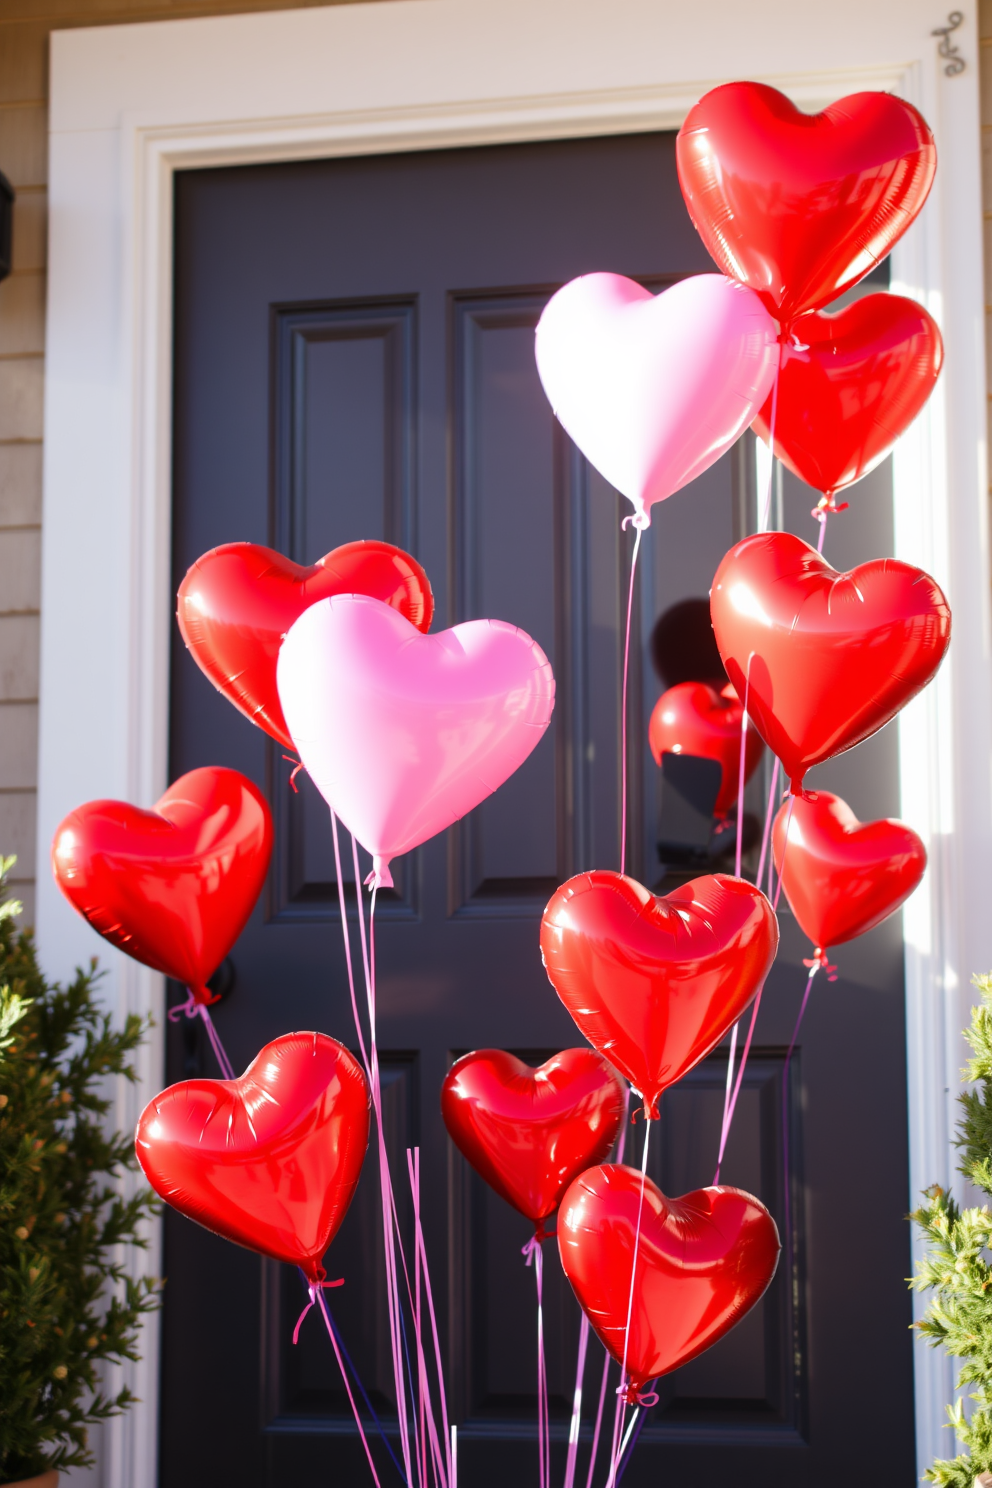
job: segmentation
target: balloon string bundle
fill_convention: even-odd
[[[624,1445],[623,1432],[625,1410],[628,1403],[635,1403],[647,1406],[656,1403],[657,1397],[648,1392],[636,1395],[635,1400],[628,1400],[631,1388],[627,1373],[627,1362],[636,1283],[636,1271],[640,1245],[647,1166],[651,1133],[653,1122],[649,1118],[645,1123],[645,1130],[641,1166],[641,1178],[631,1266],[631,1273],[620,1380],[618,1388],[611,1450],[610,1467],[606,1488],[614,1488]]]
[[[727,1097],[733,1077],[733,1061],[734,1041],[733,1036],[728,1064],[727,1083],[725,1089],[725,1104],[718,1155],[718,1159],[712,1186],[718,1185],[727,1142],[744,1076],[761,1003],[764,986],[763,981],[757,991],[740,1064],[728,1103]],[[784,840],[788,844],[788,831],[796,797],[790,794]],[[777,912],[783,879],[780,873],[771,909]],[[759,883],[761,870],[764,864],[759,864]],[[773,770],[773,789],[775,776]],[[784,855],[782,866],[784,870]]]
[[[538,1420],[539,1482],[539,1488],[550,1488],[550,1460],[549,1417],[543,1317],[543,1262],[542,1239],[535,1234],[522,1249],[528,1267],[534,1265],[537,1303]]]
[[[198,1001],[192,989],[188,988],[188,997],[186,1003],[169,1008],[168,1017],[170,1021],[175,1022],[184,1015],[188,1018],[199,1017],[204,1024],[210,1044],[222,1073],[222,1079],[233,1080],[237,1077],[205,1003]]]
[[[587,1314],[583,1310],[581,1322],[572,1415],[570,1424],[565,1478],[563,1488],[574,1488],[574,1482],[580,1431],[584,1375],[590,1326]],[[604,1350],[604,1361],[586,1488],[591,1487],[604,1411],[610,1359],[609,1353]],[[630,1088],[625,1086],[623,1117],[620,1128],[614,1162],[618,1164],[623,1164],[627,1135],[630,1094]]]
[[[362,959],[366,987],[369,1040],[365,1040],[357,1001],[336,813],[331,812],[332,835],[349,990],[361,1056],[367,1072],[376,1121],[382,1205],[387,1304],[401,1446],[408,1485],[413,1483],[412,1461],[416,1461],[418,1479],[423,1488],[428,1484],[428,1459],[440,1488],[450,1488],[452,1477],[451,1445],[439,1338],[420,1214],[419,1191],[420,1184],[419,1149],[408,1152],[408,1173],[414,1206],[415,1244],[412,1286],[401,1234],[384,1135],[376,1026],[375,929],[376,884],[372,888],[367,940],[361,893],[361,876],[355,838],[351,838],[353,872],[356,891]],[[438,1431],[423,1340],[422,1299],[427,1299],[443,1429]],[[413,1370],[408,1359],[404,1370],[406,1345],[399,1272],[401,1266],[414,1327],[416,1382],[415,1400]],[[408,1372],[413,1411],[412,1432],[406,1409]]]

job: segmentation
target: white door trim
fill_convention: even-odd
[[[963,75],[945,78],[930,31],[943,17],[922,0],[834,0],[828,37],[819,0],[719,0],[680,9],[652,0],[384,0],[369,4],[53,33],[52,42],[51,212],[43,559],[39,864],[60,816],[82,800],[105,794],[150,804],[166,784],[170,583],[172,184],[176,169],[676,127],[703,90],[733,76],[763,77],[811,108],[858,88],[889,88],[919,103],[936,131],[941,162],[932,201],[893,257],[896,285],[927,303],[945,330],[948,362],[937,393],[896,454],[896,554],[929,569],[947,589],[956,618],[953,651],[936,684],[904,714],[900,724],[902,812],[929,841],[931,871],[905,913],[911,1188],[953,1179],[953,1105],[972,970],[992,967],[992,922],[983,894],[992,851],[992,711],[977,43],[973,14],[956,34],[967,64]],[[71,913],[41,869],[38,896],[38,938],[46,968],[59,975],[97,951],[108,966],[107,997],[114,1008],[152,1012],[160,1027],[142,1057],[142,1086],[121,1090],[118,1116],[126,1126],[162,1079],[162,979],[107,950]],[[157,1454],[157,1324],[147,1325],[142,1360],[121,1372],[144,1403],[105,1431],[101,1478],[107,1488],[155,1488]],[[953,1448],[941,1425],[952,1377],[942,1356],[916,1348],[917,1441],[919,1468]]]

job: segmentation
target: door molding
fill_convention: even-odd
[[[938,12],[921,0],[835,1],[829,38],[814,0],[767,0],[759,9],[710,0],[704,10],[640,0],[382,0],[378,3],[53,32],[38,839],[41,864],[59,819],[82,799],[116,795],[147,806],[166,786],[170,594],[172,186],[177,169],[673,128],[705,89],[736,76],[762,77],[811,108],[858,88],[889,89],[918,102],[936,131],[941,165],[930,204],[893,255],[893,286],[923,300],[944,329],[948,360],[935,396],[895,453],[895,555],[926,567],[946,588],[955,614],[955,641],[938,681],[899,719],[901,811],[929,843],[931,870],[904,912],[911,1188],[954,1181],[953,1106],[972,971],[992,967],[992,919],[984,904],[985,871],[992,858],[992,701],[980,144],[975,17],[957,33],[967,70],[946,79],[930,33]],[[100,952],[109,1007],[152,1014],[158,1027],[141,1056],[141,1086],[119,1090],[115,1115],[126,1128],[163,1079],[163,980],[96,942],[43,873],[38,885],[38,934],[43,963],[54,976]],[[157,1455],[157,1320],[146,1323],[142,1360],[119,1371],[143,1403],[102,1431],[102,1481],[109,1488],[155,1488]],[[916,1441],[920,1468],[951,1447],[942,1425],[953,1382],[945,1359],[916,1345]],[[159,1232],[151,1228],[151,1269],[160,1267]]]

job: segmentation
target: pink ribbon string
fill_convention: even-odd
[[[385,1143],[376,1026],[375,913],[378,883],[372,885],[367,940],[361,895],[358,900],[360,937],[368,1007],[369,1030],[368,1059],[372,1100],[376,1120],[383,1222],[387,1301],[401,1443],[408,1482],[413,1484],[412,1461],[416,1462],[422,1488],[427,1488],[426,1469],[428,1446],[434,1481],[441,1488],[450,1488],[453,1463],[440,1346],[425,1246],[419,1215],[419,1149],[408,1159],[416,1218],[418,1263],[431,1325],[444,1431],[438,1432],[430,1392],[420,1324],[420,1310],[406,1259]],[[418,1394],[411,1428],[406,1412],[406,1375],[403,1352],[404,1329],[399,1274],[401,1266],[415,1328]],[[352,836],[352,857],[356,886],[361,882],[356,841]],[[426,1423],[426,1444],[420,1429],[421,1421]],[[350,945],[345,935],[346,954],[350,956]]]
[[[587,1316],[583,1313],[581,1319],[576,1372],[576,1380],[569,1431],[565,1475],[563,1488],[574,1488],[581,1419],[583,1384],[590,1328]]]
[[[623,1422],[630,1382],[627,1377],[627,1361],[636,1279],[636,1268],[638,1259],[649,1147],[653,1121],[645,1122],[645,1130],[641,1168],[641,1178],[633,1252],[631,1274],[620,1381],[617,1391],[617,1399],[610,1459],[610,1468],[606,1488],[615,1488],[616,1476],[620,1463]]]
[[[572,1418],[570,1425],[565,1488],[573,1488],[581,1420],[582,1392],[585,1363],[585,1347],[588,1342],[590,1329],[587,1317],[583,1314],[580,1332],[579,1355],[577,1366]],[[593,1435],[591,1455],[585,1488],[591,1488],[604,1412],[609,1368],[611,1360],[609,1353],[604,1350],[604,1362]],[[624,1110],[613,1161],[618,1164],[623,1163],[628,1127],[627,1117],[629,1110],[631,1092],[629,1086],[624,1086]]]
[[[628,771],[627,748],[627,713],[629,658],[633,601],[638,558],[644,524],[635,518],[627,518],[624,523],[633,521],[636,531],[631,563],[626,615],[622,684],[621,717],[621,834],[620,873],[625,874],[627,835],[627,789]]]
[[[368,1461],[373,1480],[377,1488],[381,1488],[380,1482],[349,1381],[335,1332],[332,1327],[321,1287],[311,1287],[311,1306],[313,1301],[312,1294],[316,1290],[316,1300],[322,1314],[328,1335],[330,1339],[363,1447]],[[331,1283],[332,1287],[341,1283]]]
[[[742,856],[742,840],[744,809],[745,772],[746,760],[746,737],[747,733],[750,667],[753,656],[753,651],[748,658],[745,682],[745,692],[742,709],[739,760],[739,771],[737,811],[735,860],[735,877],[741,878]]]
[[[205,1026],[208,1038],[223,1078],[227,1080],[233,1080],[237,1077],[214,1025],[207,1006],[197,1000],[192,990],[187,988],[188,995],[186,1003],[176,1005],[169,1009],[167,1014],[169,1021],[176,1022],[182,1016],[189,1018],[200,1017]]]
[[[422,1340],[420,1320],[420,1285],[422,1280],[430,1322],[444,1441],[445,1463],[449,1488],[453,1488],[454,1470],[451,1430],[449,1422],[438,1328],[422,1225],[420,1201],[420,1148],[407,1149],[407,1161],[414,1207],[416,1262],[416,1336],[420,1377],[423,1382],[421,1401],[427,1424],[435,1466],[440,1468],[440,1447],[430,1394],[429,1380]],[[440,1476],[443,1482],[443,1467]]]
[[[838,513],[848,508],[849,503],[845,502],[836,504],[832,496],[822,495],[816,507],[811,510],[811,516],[819,522],[820,530],[817,548],[818,553],[822,554],[828,517],[832,514]]]
[[[541,1239],[535,1234],[522,1249],[528,1268],[533,1262],[536,1282],[537,1310],[537,1357],[538,1413],[539,1488],[550,1488],[550,1454],[548,1401],[543,1312],[543,1256]]]
[[[397,1273],[395,1243],[398,1229],[383,1128],[376,1028],[374,967],[374,922],[375,888],[371,900],[369,942],[366,938],[364,914],[360,889],[361,880],[355,840],[352,836],[352,856],[357,897],[359,928],[370,1032],[367,1054],[370,1091],[376,1123],[384,1247],[387,1310],[400,1441],[407,1484],[414,1484],[412,1465],[415,1456],[419,1463],[419,1453],[416,1441],[411,1455],[410,1423],[407,1416],[406,1379],[403,1356],[401,1306]],[[342,915],[346,956],[350,965],[350,942],[347,932],[346,915]],[[414,1437],[418,1435],[416,1417],[413,1423]],[[355,1022],[361,1038],[360,1024]]]
[[[350,938],[336,814],[332,809],[330,813],[340,914],[344,943],[350,998],[362,1062],[371,1087],[371,1071],[358,1009],[353,969]],[[355,887],[360,902],[359,881],[356,876]]]
[[[595,1421],[591,1453],[585,1488],[592,1488],[592,1484],[605,1408],[605,1403],[611,1357],[607,1351],[604,1359],[597,1413]]]
[[[218,1063],[226,1080],[232,1080],[236,1079],[235,1072],[213,1023],[210,1013],[206,1005],[201,1003],[198,1007],[199,1015],[206,1028],[208,1038]]]

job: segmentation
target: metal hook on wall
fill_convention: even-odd
[[[931,36],[942,38],[938,47],[938,54],[948,60],[944,70],[946,76],[951,77],[961,74],[965,69],[966,63],[957,46],[951,39],[952,33],[962,25],[964,17],[962,12],[956,10],[949,13],[946,26],[933,29]]]

